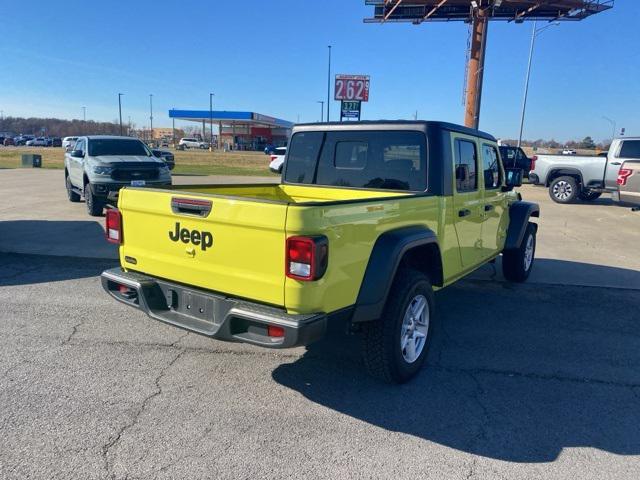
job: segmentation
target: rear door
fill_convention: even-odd
[[[623,163],[628,160],[640,160],[640,139],[635,139],[631,140],[620,140],[619,145],[610,152],[606,168],[605,181],[605,186],[607,189],[618,190],[617,180],[619,171]]]
[[[482,225],[484,218],[484,212],[483,197],[478,177],[478,146],[474,137],[457,134],[452,134],[454,157],[455,184],[454,189],[454,208],[455,226],[460,247],[462,264],[465,269],[480,263],[483,257],[482,246]]]
[[[502,190],[502,186],[504,174],[496,146],[489,142],[481,142],[482,162],[483,208],[484,220],[482,226],[482,250],[484,259],[497,255],[503,249],[508,221],[506,214],[506,201],[505,194]]]

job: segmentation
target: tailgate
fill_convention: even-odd
[[[198,194],[188,192],[125,188],[121,190],[118,205],[123,217],[123,243],[120,249],[120,258],[123,268],[193,286],[276,305],[284,305],[285,225],[287,204]]]

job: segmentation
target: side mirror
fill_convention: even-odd
[[[509,168],[505,170],[506,179],[505,186],[501,189],[506,192],[513,190],[513,188],[522,186],[523,170],[518,168]]]
[[[84,152],[81,150],[74,150],[71,152],[71,156],[75,158],[84,158]]]

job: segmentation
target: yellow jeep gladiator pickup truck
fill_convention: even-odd
[[[118,244],[121,267],[102,273],[103,288],[115,299],[146,312],[152,318],[214,338],[276,348],[306,345],[322,337],[329,321],[347,320],[351,330],[362,333],[365,364],[372,374],[388,382],[405,382],[418,372],[427,354],[434,311],[433,290],[449,285],[501,254],[505,278],[518,282],[526,280],[533,266],[537,227],[529,218],[539,216],[539,206],[521,201],[513,186],[520,186],[522,171],[504,170],[495,138],[486,133],[443,122],[380,121],[299,125],[293,130],[280,183],[253,185],[205,185],[182,187],[121,189],[117,208],[107,211],[107,239]]]

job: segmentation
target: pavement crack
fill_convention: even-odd
[[[619,382],[603,380],[594,378],[565,376],[554,374],[542,374],[530,372],[524,372],[483,368],[469,369],[465,368],[448,366],[436,363],[429,366],[443,371],[470,375],[468,374],[476,375],[481,374],[505,376],[510,377],[523,378],[537,380],[545,380],[585,384],[589,384],[634,389],[640,388],[640,384],[625,382]]]
[[[120,428],[114,437],[101,447],[101,454],[103,459],[104,467],[109,478],[115,479],[116,475],[112,470],[112,466],[109,460],[109,454],[112,448],[118,445],[124,434],[138,423],[141,416],[144,412],[151,401],[163,393],[162,387],[160,383],[167,371],[179,360],[182,355],[186,353],[186,349],[182,349],[172,359],[160,372],[156,377],[154,381],[155,390],[144,398],[139,407],[134,414],[132,420]],[[127,478],[128,474],[124,477]]]
[[[77,332],[79,327],[85,322],[79,322],[72,327],[72,331],[68,337],[61,342],[61,346],[64,346],[68,344],[72,339]]]

